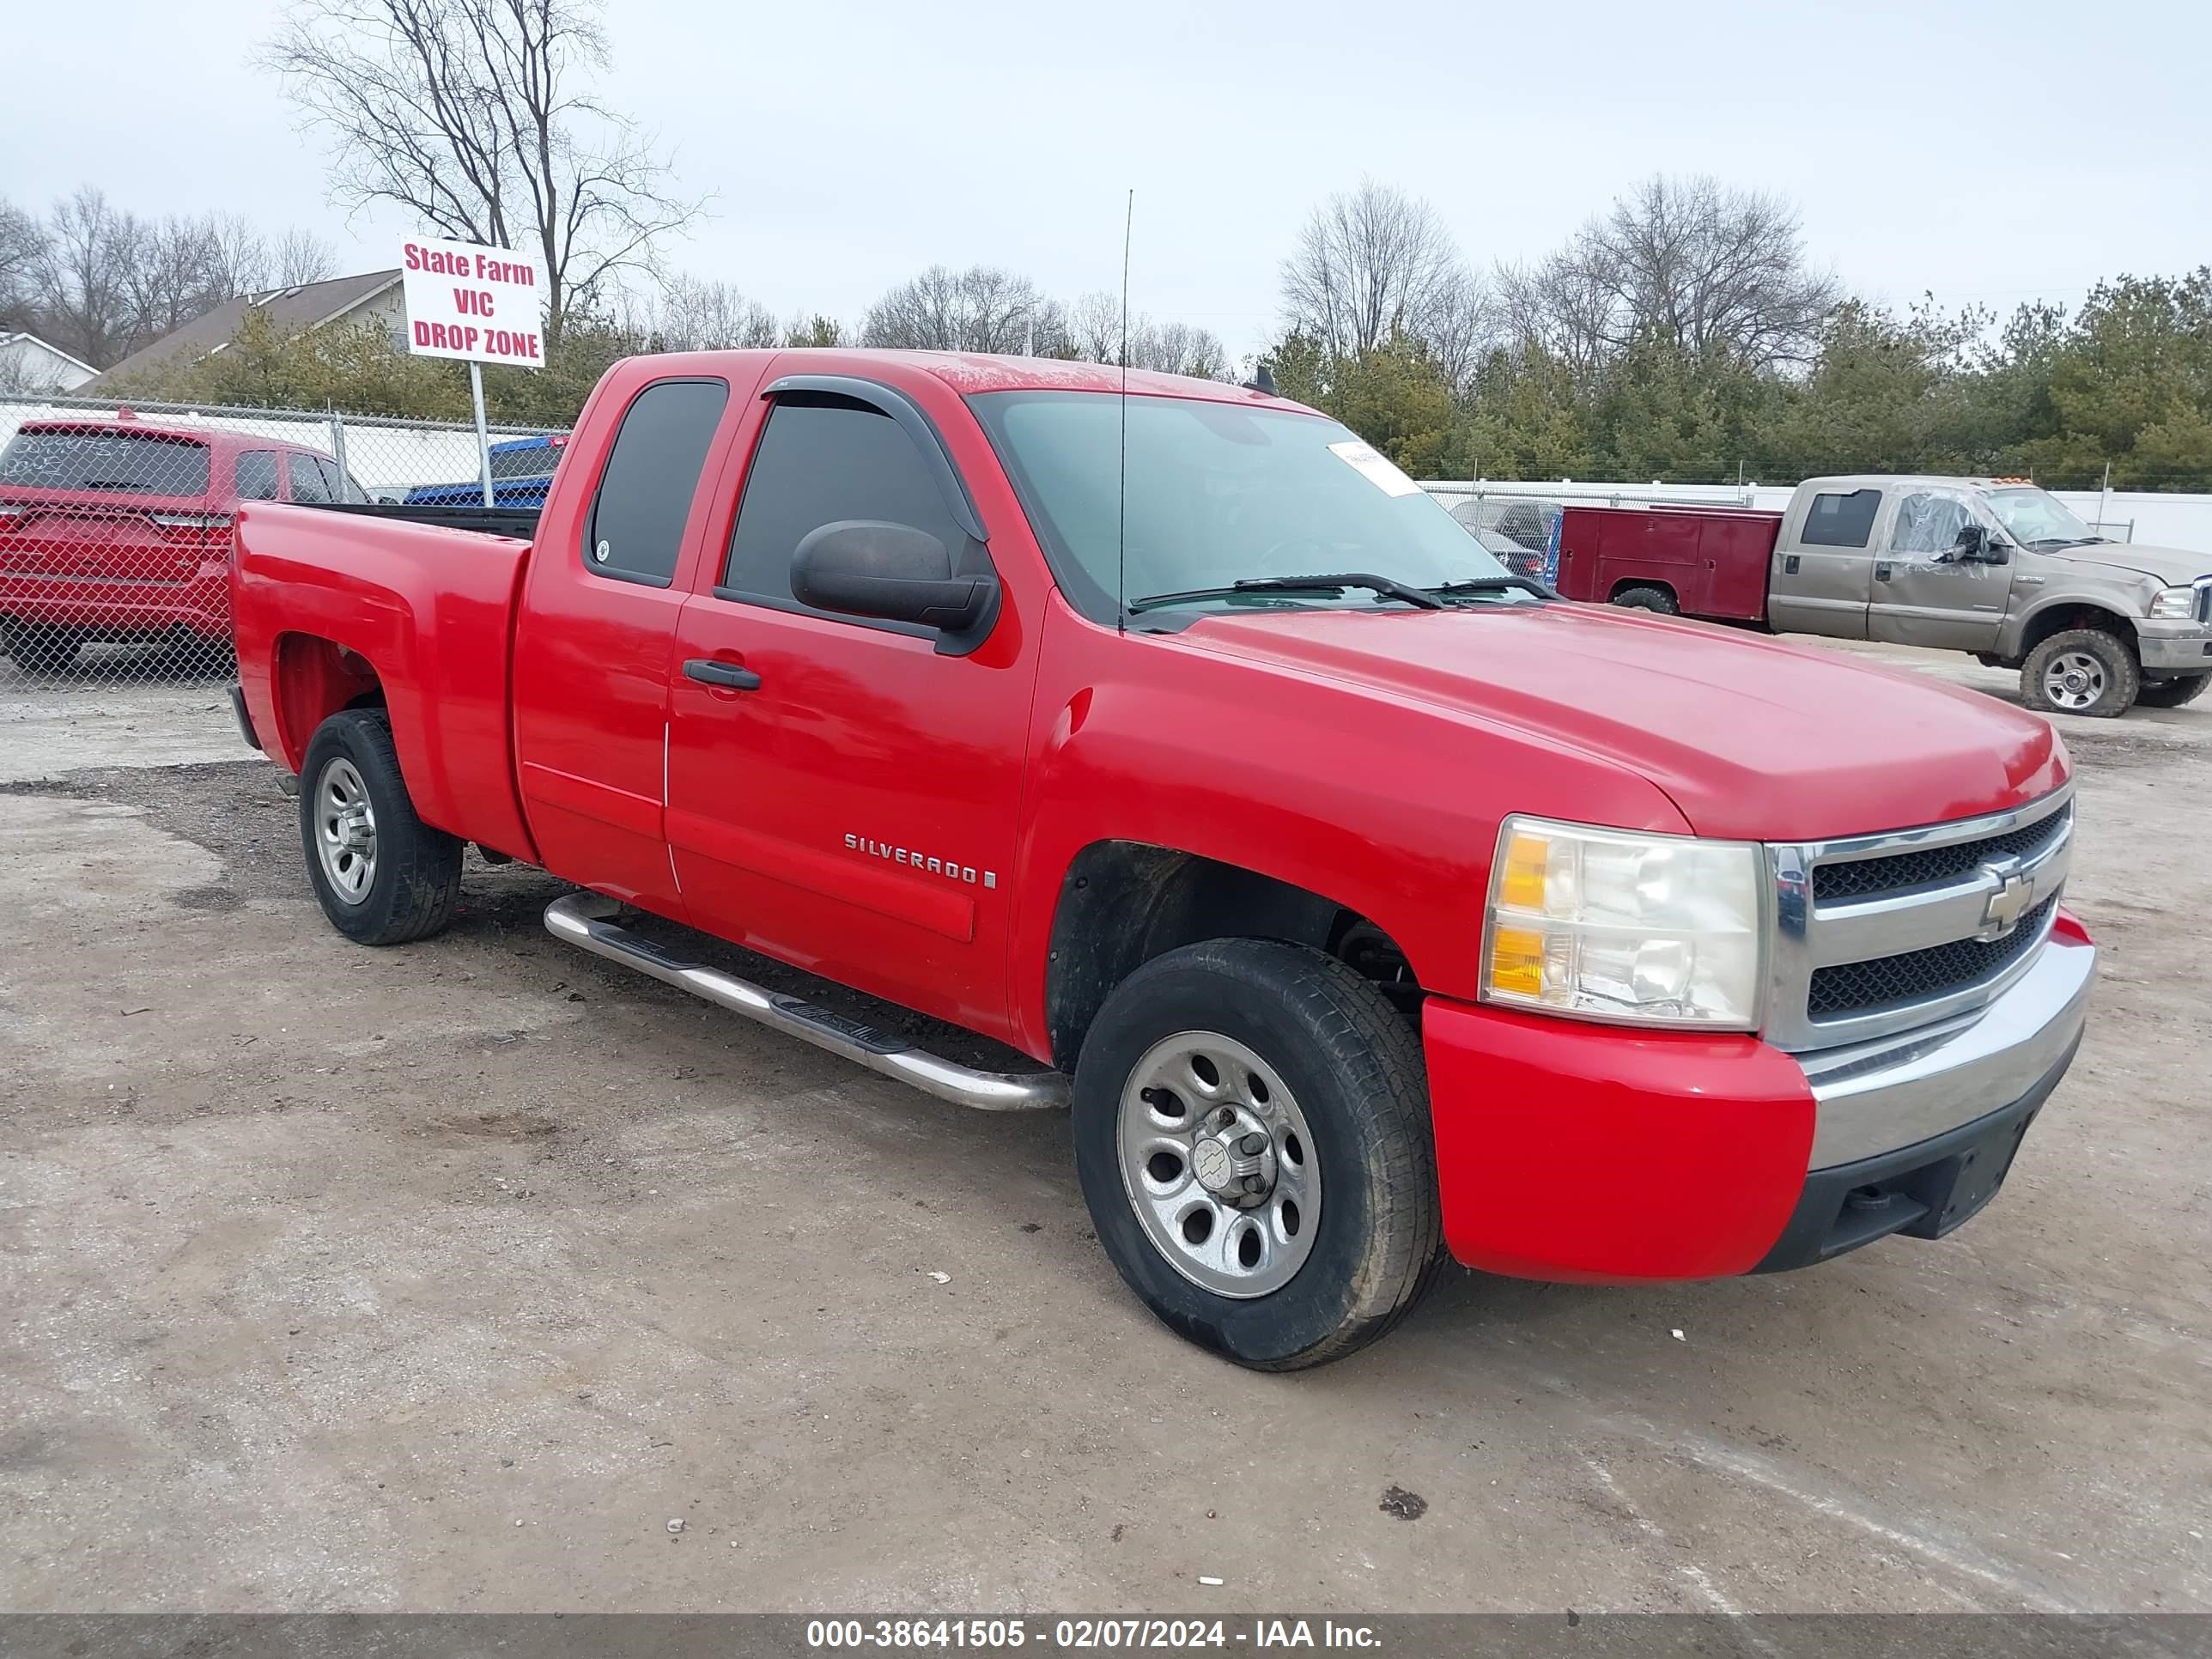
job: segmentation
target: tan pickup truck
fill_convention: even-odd
[[[2039,711],[2116,717],[2136,704],[2172,708],[2197,698],[2212,678],[2212,555],[2118,543],[2100,535],[2050,493],[2033,485],[1984,478],[1863,475],[1807,480],[1781,514],[1711,507],[1568,508],[1563,517],[1558,586],[1566,595],[1714,619],[1760,623],[1773,630],[1962,650],[1990,665],[2019,670],[2023,701]]]

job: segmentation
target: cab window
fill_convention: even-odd
[[[718,592],[723,597],[825,616],[796,600],[790,586],[791,562],[800,541],[823,524],[857,520],[896,522],[924,531],[941,541],[961,574],[988,569],[988,557],[952,520],[933,476],[915,441],[896,420],[868,405],[833,394],[811,393],[779,400],[772,410],[752,461]],[[843,623],[927,634],[934,630],[839,615]]]
[[[1969,507],[1957,496],[1932,490],[1909,493],[1901,497],[1889,540],[1890,551],[1927,557],[1948,552],[1957,547],[1961,532],[1973,522]]]
[[[275,501],[278,495],[277,465],[276,453],[270,449],[240,452],[235,461],[235,493],[240,500]]]
[[[327,503],[331,496],[327,483],[313,458],[301,453],[289,453],[286,459],[290,488],[290,499],[295,502]]]
[[[1826,492],[1815,495],[1809,507],[1800,540],[1806,545],[1863,549],[1869,545],[1871,530],[1881,505],[1881,491],[1869,488],[1850,492]]]
[[[641,392],[628,407],[605,467],[586,526],[580,556],[586,569],[604,577],[664,587],[672,585],[683,538],[709,447],[728,399],[728,385],[721,380],[673,380],[653,382]]]

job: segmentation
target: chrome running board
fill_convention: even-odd
[[[553,936],[601,957],[614,960],[769,1027],[778,1030],[953,1104],[994,1112],[1064,1109],[1068,1103],[1069,1079],[1060,1072],[1010,1074],[977,1071],[923,1052],[902,1039],[859,1021],[680,957],[611,920],[623,908],[616,901],[594,893],[580,892],[554,901],[544,912],[544,925]]]

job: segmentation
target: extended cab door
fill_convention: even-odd
[[[2008,607],[2013,571],[2010,565],[1969,560],[1962,556],[1960,536],[1979,524],[1972,498],[1964,490],[1940,486],[1918,486],[1899,490],[1883,551],[1875,560],[1869,623],[1869,638],[1919,646],[1972,651],[1994,651]]]
[[[947,388],[934,416],[903,391],[845,376],[803,375],[769,384],[738,445],[752,450],[732,530],[684,609],[670,674],[668,842],[694,925],[854,987],[976,1029],[1002,1027],[1006,1006],[1006,960],[1023,764],[1035,664],[1010,601],[980,647],[953,655],[927,628],[814,611],[793,598],[789,573],[799,542],[823,525],[858,519],[915,526],[940,539],[962,573],[989,568],[987,531],[939,433],[938,419],[974,423]]]
[[[641,359],[595,395],[579,428],[592,452],[575,456],[568,487],[550,501],[529,561],[514,650],[514,726],[519,788],[543,864],[557,875],[672,918],[685,915],[664,836],[669,677],[673,640],[710,501],[700,486],[726,418],[750,391],[719,376],[676,374],[647,379],[652,360]]]
[[[1866,638],[1874,560],[1870,544],[1884,495],[1877,487],[1822,489],[1808,487],[1794,499],[1777,540],[1769,575],[1768,619],[1773,629],[1841,638]]]

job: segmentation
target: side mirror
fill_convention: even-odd
[[[803,603],[823,611],[929,626],[951,635],[970,632],[995,615],[1000,586],[992,574],[955,575],[951,554],[939,538],[912,526],[884,521],[846,520],[823,525],[803,538],[794,553],[791,568],[792,593]]]
[[[1960,562],[2002,564],[2007,562],[2006,551],[1993,540],[1987,527],[1976,524],[1968,524],[1960,530],[1954,548],[1955,557]]]

